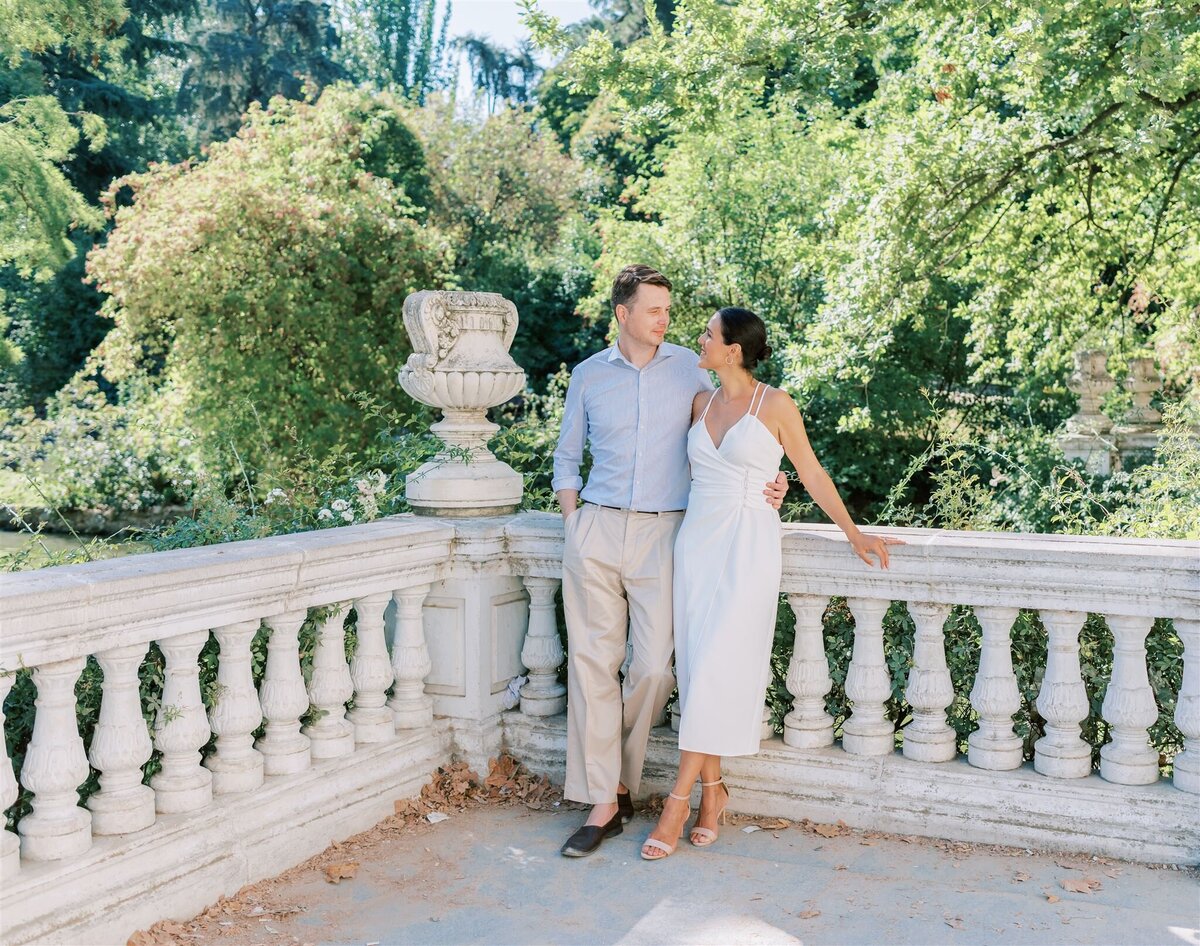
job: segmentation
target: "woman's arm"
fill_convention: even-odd
[[[767,415],[764,420],[776,435],[797,472],[799,479],[815,502],[846,535],[855,551],[868,565],[875,566],[869,556],[874,554],[885,569],[889,564],[887,548],[888,544],[903,544],[902,540],[866,535],[860,531],[848,513],[834,483],[817,458],[808,439],[802,418],[794,400],[783,391],[772,389],[767,396],[762,413]]]

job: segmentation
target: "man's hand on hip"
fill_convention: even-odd
[[[781,508],[782,502],[788,491],[788,486],[787,475],[781,471],[775,480],[766,484],[766,487],[763,492],[766,497],[766,502],[773,508],[777,510]],[[562,492],[559,495],[561,500]]]

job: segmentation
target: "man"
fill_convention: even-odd
[[[670,318],[670,281],[644,264],[623,268],[613,283],[612,302],[619,328],[617,343],[578,364],[571,376],[554,464],[553,484],[564,518],[563,600],[568,631],[568,728],[566,798],[594,805],[586,823],[563,845],[562,854],[579,858],[595,851],[605,838],[619,834],[633,815],[631,793],[639,787],[649,732],[673,688],[672,579],[673,544],[687,501],[690,481],[686,445],[695,394],[713,387],[693,351],[664,341]],[[766,501],[778,508],[786,491],[786,478],[782,473],[775,483],[765,484]],[[584,448],[590,441],[593,464],[586,489],[579,474]],[[625,657],[627,633],[632,643],[632,660],[622,686],[617,675]]]

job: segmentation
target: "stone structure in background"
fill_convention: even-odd
[[[1079,409],[1067,422],[1066,431],[1058,436],[1058,442],[1067,458],[1082,460],[1089,471],[1101,475],[1109,475],[1115,469],[1129,469],[1152,460],[1161,438],[1162,414],[1150,404],[1163,388],[1163,380],[1153,357],[1132,358],[1123,385],[1132,395],[1134,406],[1117,425],[1099,409],[1102,400],[1117,384],[1106,369],[1107,354],[1099,349],[1075,352],[1076,367],[1066,386],[1079,397]],[[1200,367],[1192,371],[1190,398],[1200,400]]]
[[[486,418],[487,410],[512,398],[524,388],[525,374],[508,353],[518,326],[516,307],[498,293],[422,291],[411,294],[404,303],[404,322],[414,350],[398,377],[402,387],[413,399],[442,410],[444,418],[430,428],[446,445],[447,449],[406,477],[406,496],[418,514],[453,518],[507,514],[517,511],[524,487],[521,475],[495,457],[486,446],[499,427]]]
[[[1116,456],[1115,446],[1110,435],[1114,423],[1100,409],[1101,400],[1116,385],[1106,368],[1107,355],[1101,349],[1075,352],[1075,370],[1068,380],[1067,387],[1079,398],[1079,409],[1067,422],[1066,433],[1059,437],[1059,443],[1068,460],[1081,459],[1089,471],[1103,476],[1112,473]]]
[[[1129,374],[1124,381],[1125,388],[1131,392],[1135,405],[1121,424],[1112,429],[1122,466],[1136,465],[1151,460],[1158,445],[1162,415],[1151,406],[1151,399],[1163,388],[1163,380],[1152,357],[1143,357],[1130,360]]]

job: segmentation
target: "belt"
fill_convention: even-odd
[[[657,516],[677,514],[686,511],[681,509],[677,510],[647,511],[630,509],[623,507],[617,507],[608,505],[585,501],[584,505],[591,505],[599,508],[640,515],[646,515]]]

